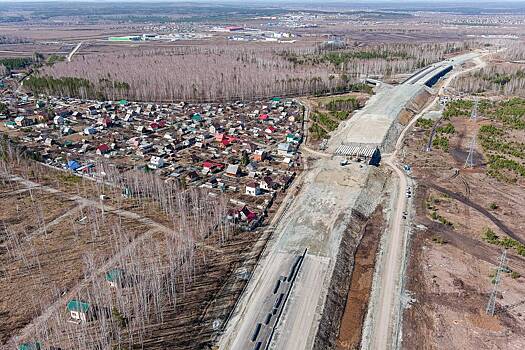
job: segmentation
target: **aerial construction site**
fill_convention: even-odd
[[[525,227],[521,219],[525,213],[525,72],[525,8],[514,3],[503,6],[477,5],[475,12],[446,4],[340,4],[321,11],[317,5],[277,4],[271,5],[127,3],[124,13],[114,3],[12,3],[0,4],[0,258],[0,349],[133,349],[282,350],[521,349],[525,347]]]

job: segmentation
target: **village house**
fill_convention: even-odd
[[[97,133],[97,129],[91,126],[87,127],[83,131],[85,135],[93,135]]]
[[[32,125],[32,120],[23,116],[19,116],[15,118],[14,121],[18,127],[24,127]]]
[[[124,287],[124,273],[123,269],[116,268],[109,270],[105,275],[105,279],[108,283],[110,287],[115,288],[119,288]]]
[[[226,170],[226,175],[235,177],[240,176],[241,172],[240,171],[239,165],[229,164]]]
[[[294,153],[292,145],[288,143],[282,143],[278,144],[278,149],[277,151],[278,155],[288,157],[293,155]]]
[[[252,155],[252,159],[255,161],[259,161],[257,162],[264,161],[266,158],[266,151],[263,149],[258,149],[254,151]]]
[[[152,156],[148,165],[151,169],[159,169],[163,167],[164,167],[165,163],[164,164],[164,159],[161,157],[156,156]]]
[[[269,134],[273,134],[277,129],[273,126],[269,126],[265,129],[265,133]]]
[[[240,211],[239,209],[239,216],[241,220],[245,221],[250,222],[255,219],[256,219],[257,215],[256,213],[252,211],[245,205]]]
[[[245,192],[247,195],[256,196],[261,194],[261,189],[258,183],[254,182],[249,182],[251,183],[246,184],[246,188]]]
[[[62,116],[58,115],[53,118],[53,123],[56,125],[63,125],[64,123],[64,118]]]
[[[106,144],[102,144],[98,146],[96,152],[99,155],[104,155],[109,153],[110,151],[110,147]]]
[[[302,139],[301,135],[297,133],[295,134],[289,133],[286,138],[286,142],[290,144],[296,144],[296,145],[300,143]]]
[[[65,127],[62,127],[61,131],[62,135],[69,135],[74,133],[74,131],[71,127],[67,126],[63,126]]]
[[[266,191],[271,191],[276,189],[279,185],[269,176],[265,176],[260,182],[260,188]]]
[[[203,161],[203,174],[214,173],[216,173],[221,171],[224,169],[224,165],[220,163],[217,163],[209,161],[205,161],[204,163]]]
[[[44,141],[44,145],[48,147],[51,147],[53,143],[53,140],[50,138],[46,138]]]
[[[41,343],[37,342],[27,342],[21,344],[16,348],[19,350],[39,350],[43,349]]]
[[[89,303],[74,299],[72,299],[67,303],[66,308],[70,313],[71,320],[75,322],[86,322],[92,319],[94,315],[93,314],[92,308]]]

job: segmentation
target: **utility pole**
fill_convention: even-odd
[[[486,308],[486,314],[493,316],[495,311],[495,303],[499,285],[501,278],[501,273],[507,269],[507,251],[508,250],[504,249],[499,259],[499,264],[494,281],[494,285],[488,302]]]

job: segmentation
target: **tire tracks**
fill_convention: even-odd
[[[486,209],[480,205],[472,201],[468,198],[463,195],[447,189],[438,185],[430,182],[422,186],[427,186],[439,192],[446,194],[450,197],[466,205],[480,213],[488,219],[494,224],[502,231],[511,238],[517,241],[522,244],[525,244],[525,240],[517,235],[507,226],[500,220],[491,213]]]

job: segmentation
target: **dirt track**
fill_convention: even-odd
[[[479,212],[491,221],[506,234],[510,237],[514,239],[523,244],[525,244],[525,241],[519,236],[513,233],[514,232],[500,220],[497,218],[485,208],[478,204],[473,202],[461,194],[452,191],[430,182],[429,181],[426,185],[440,192],[447,194],[447,195],[476,210]]]

